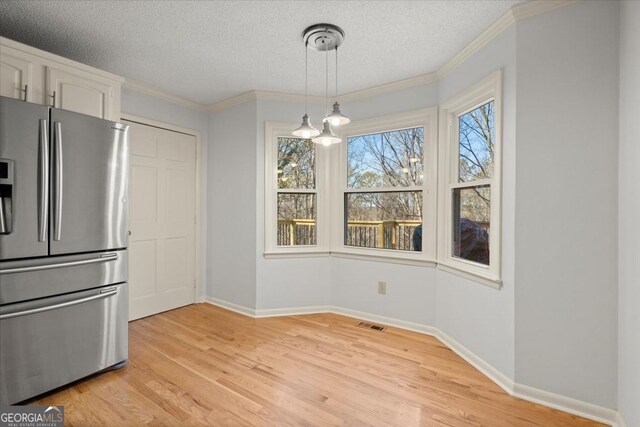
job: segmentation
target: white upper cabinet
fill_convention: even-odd
[[[109,120],[120,121],[121,86],[124,79],[118,76],[4,38],[0,38],[0,95],[24,100],[26,87],[26,101],[48,105]]]
[[[114,85],[109,82],[102,82],[92,75],[84,76],[79,72],[74,70],[68,71],[52,67],[46,67],[46,81],[47,93],[50,99],[50,104],[58,108],[81,113],[105,119],[111,119],[112,115],[114,99]]]
[[[21,52],[7,47],[2,46],[0,50],[0,95],[12,98],[25,100],[25,92],[27,97],[26,100],[33,102],[32,95],[33,91],[29,92],[29,87],[33,88],[32,81],[32,76],[33,62]]]

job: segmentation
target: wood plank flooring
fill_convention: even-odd
[[[129,323],[129,364],[125,368],[95,376],[40,398],[32,403],[65,405],[66,424],[72,426],[201,425],[224,426],[331,426],[335,425],[408,426],[592,426],[601,424],[511,397],[435,338],[390,327],[381,332],[358,327],[356,319],[330,314],[254,319],[206,304],[196,304]]]

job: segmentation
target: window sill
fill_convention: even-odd
[[[475,282],[499,290],[502,288],[502,281],[498,279],[491,278],[474,273],[452,266],[444,264],[440,262],[436,265],[438,269],[446,272]]]
[[[430,260],[405,257],[385,254],[386,255],[378,254],[364,254],[360,252],[342,251],[332,251],[330,255],[340,258],[352,259],[368,261],[391,263],[433,268],[436,266],[436,262]]]
[[[502,281],[500,280],[481,275],[461,269],[461,268],[430,260],[388,255],[390,254],[373,254],[348,251],[344,250],[340,251],[316,250],[312,251],[299,251],[267,252],[262,253],[265,259],[284,259],[307,258],[321,258],[330,256],[339,258],[406,265],[431,268],[436,268],[440,270],[492,288],[498,290],[502,289]]]
[[[264,252],[263,255],[265,259],[276,259],[299,258],[309,258],[326,257],[330,256],[331,252],[322,250],[315,250],[313,251],[301,251],[291,252],[287,251],[279,252]]]

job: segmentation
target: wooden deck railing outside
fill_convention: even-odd
[[[415,228],[422,223],[418,220],[408,220],[396,221],[350,221],[347,225],[347,234],[346,245],[351,246],[402,250],[413,250],[413,235]],[[277,245],[282,246],[305,245],[316,245],[316,233],[315,220],[299,219],[291,220],[278,220]]]

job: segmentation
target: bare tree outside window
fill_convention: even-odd
[[[494,121],[494,102],[490,101],[458,117],[458,182],[471,184],[453,189],[452,199],[453,207],[453,256],[484,264],[489,265],[490,212],[491,208],[490,195],[490,185],[481,181],[493,178],[494,168],[494,142],[495,138]]]
[[[347,154],[348,160],[347,187],[354,190],[345,194],[346,227],[345,234],[345,245],[364,247],[405,250],[411,250],[416,247],[413,243],[415,229],[422,224],[423,196],[421,187],[424,179],[424,127],[412,128],[351,137],[347,141]],[[357,191],[364,189],[381,189],[375,192]]]
[[[278,223],[277,242],[278,246],[317,245],[316,230],[316,193],[303,192],[306,190],[312,190],[316,188],[316,182],[315,146],[312,141],[297,138],[279,137],[277,147],[277,185],[278,189],[277,202],[277,215]]]

